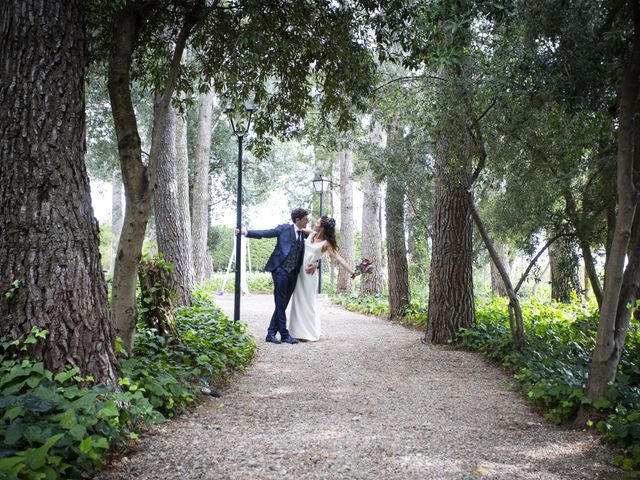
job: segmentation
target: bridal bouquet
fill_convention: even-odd
[[[357,264],[356,264],[354,268],[355,272],[352,276],[352,278],[354,278],[365,273],[371,273],[373,270],[373,263],[370,259],[365,258]]]

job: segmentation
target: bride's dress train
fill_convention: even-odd
[[[299,274],[291,301],[291,308],[289,316],[288,314],[289,324],[288,329],[290,334],[293,338],[311,341],[319,341],[321,333],[321,323],[317,313],[315,303],[318,278],[317,270],[312,274],[305,273],[305,268],[311,263],[316,261],[325,255],[321,250],[326,241],[316,242],[312,242],[315,233],[305,240],[305,250],[303,264]]]

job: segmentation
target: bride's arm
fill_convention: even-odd
[[[354,275],[356,271],[352,269],[350,265],[347,264],[347,263],[333,248],[329,247],[328,250],[329,255],[333,258],[346,270],[352,275]]]

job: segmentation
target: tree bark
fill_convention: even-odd
[[[177,305],[190,305],[191,293],[194,284],[191,251],[191,239],[190,220],[188,204],[188,186],[184,159],[178,160],[181,156],[186,157],[186,147],[183,152],[178,152],[178,142],[186,140],[186,130],[178,135],[180,121],[178,112],[173,106],[169,106],[164,127],[164,134],[160,140],[157,177],[158,181],[154,199],[154,206],[158,244],[158,250],[166,260],[173,265],[173,272],[172,279],[173,289],[178,296]],[[159,105],[161,98],[155,103]],[[156,136],[154,131],[154,141]]]
[[[382,241],[380,233],[379,217],[380,201],[380,185],[376,180],[371,169],[367,167],[365,174],[362,225],[361,250],[363,256],[373,262],[373,271],[369,274],[362,275],[360,283],[360,296],[375,295],[380,295],[383,290],[382,259]]]
[[[580,286],[578,270],[579,266],[579,260],[573,248],[573,244],[567,237],[563,237],[556,242],[549,248],[551,283],[551,299],[568,304],[571,300],[571,294],[576,293],[580,290]]]
[[[408,275],[407,252],[405,242],[404,203],[404,185],[401,180],[393,176],[387,176],[386,210],[386,228],[388,260],[388,271],[389,316],[391,320],[398,320],[402,319],[405,309],[410,304],[410,288]]]
[[[199,94],[199,107],[198,128],[196,144],[196,155],[194,166],[191,225],[192,233],[194,269],[195,281],[200,282],[205,279],[209,270],[207,267],[210,260],[207,254],[208,217],[209,191],[209,160],[211,148],[211,141],[213,128],[213,111],[215,100],[215,94],[212,88],[208,93]]]
[[[353,164],[352,151],[349,149],[344,149],[339,152],[340,162],[340,254],[349,265],[354,265],[354,226],[353,203]],[[338,269],[337,293],[351,293],[353,290],[353,282],[349,273],[343,269]]]
[[[473,143],[468,126],[469,122],[468,114],[470,106],[467,72],[464,66],[452,76],[443,71],[440,76],[447,79],[440,94],[440,112],[441,130],[438,134],[435,158],[435,180],[436,184],[431,263],[429,282],[428,322],[425,339],[427,343],[443,344],[457,341],[459,329],[472,325],[475,321],[473,289],[473,268],[471,197],[468,193],[471,183],[471,162]],[[463,109],[459,102],[467,102]]]
[[[137,269],[155,189],[161,132],[164,132],[168,109],[175,86],[184,47],[197,18],[193,16],[187,17],[177,39],[162,98],[154,117],[154,130],[148,165],[143,164],[140,138],[132,102],[130,73],[133,54],[142,26],[148,14],[148,5],[139,9],[134,5],[126,7],[117,15],[114,25],[112,52],[109,62],[108,87],[116,132],[126,200],[124,221],[114,270],[112,296],[112,313],[117,335],[123,339],[123,346],[128,353],[132,352],[136,321],[136,283]]]
[[[23,337],[35,326],[49,331],[47,338],[29,347],[28,354],[53,371],[61,371],[69,364],[79,367],[82,375],[91,375],[99,383],[117,384],[117,364],[113,348],[114,338],[107,300],[107,289],[100,262],[98,226],[91,205],[89,181],[84,163],[85,145],[85,111],[84,94],[86,39],[84,2],[77,0],[12,0],[0,5],[0,112],[0,302],[0,335],[15,338]]]
[[[491,286],[492,295],[506,297],[508,296],[508,292],[499,269],[493,259],[494,258],[490,258]],[[510,273],[510,266],[508,254],[506,246],[500,243],[496,248],[496,253],[508,276]]]
[[[603,397],[609,383],[615,380],[617,366],[624,346],[628,325],[617,323],[627,314],[619,316],[619,312],[627,307],[621,301],[625,292],[622,286],[634,284],[634,278],[623,279],[623,271],[638,200],[638,194],[633,181],[633,158],[635,130],[638,128],[635,117],[638,111],[637,101],[639,90],[640,62],[640,9],[636,6],[633,11],[634,21],[634,37],[631,55],[625,70],[621,90],[618,135],[617,170],[616,180],[618,208],[609,257],[605,273],[605,286],[593,358],[585,394],[593,402]],[[590,411],[589,407],[582,407],[578,415],[578,423],[586,420]],[[628,275],[634,277],[637,271]],[[631,251],[635,252],[636,245]]]

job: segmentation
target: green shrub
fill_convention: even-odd
[[[105,453],[109,447],[128,438],[136,438],[139,425],[162,421],[167,416],[172,416],[194,401],[206,382],[223,380],[232,370],[243,369],[255,352],[255,341],[248,335],[244,324],[231,322],[202,292],[195,292],[192,306],[175,310],[178,336],[166,339],[139,323],[133,357],[121,359],[120,392],[99,385],[86,387],[93,379],[81,377],[77,368],[69,368],[64,372],[55,374],[45,369],[43,364],[24,357],[27,345],[40,341],[47,332],[34,329],[23,341],[0,339],[0,477],[12,479],[79,478],[101,466]]]
[[[0,428],[0,472],[9,478],[77,478],[85,471],[90,471],[99,466],[107,449],[112,441],[117,441],[133,433],[133,428],[140,418],[152,417],[152,407],[140,392],[113,392],[100,385],[89,388],[83,386],[91,378],[82,378],[77,368],[69,368],[64,372],[55,374],[44,368],[42,362],[35,362],[27,358],[20,358],[26,344],[34,343],[45,337],[47,332],[34,328],[24,341],[3,339],[0,345],[0,412],[2,428]]]

